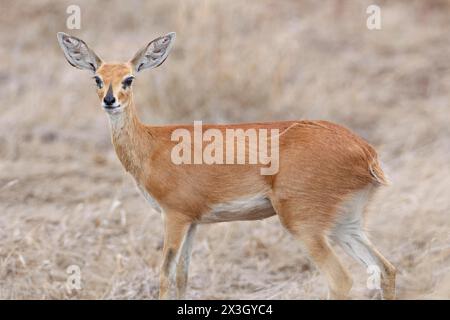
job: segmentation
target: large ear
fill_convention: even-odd
[[[130,61],[135,71],[138,72],[148,68],[153,68],[157,67],[163,63],[167,57],[172,47],[176,37],[175,31],[166,35],[155,39],[148,44],[143,48],[136,53],[136,54]]]
[[[102,63],[102,61],[87,45],[84,41],[76,37],[66,34],[62,32],[57,33],[57,37],[59,44],[63,51],[68,62],[73,66],[82,69],[86,69],[95,72]]]

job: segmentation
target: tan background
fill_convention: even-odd
[[[160,68],[140,74],[135,85],[135,97],[142,119],[149,123],[258,121],[280,119],[327,119],[346,125],[375,145],[393,184],[379,193],[370,209],[369,227],[374,242],[399,269],[398,298],[450,298],[449,210],[450,206],[450,1],[376,1],[382,7],[382,31],[369,31],[366,27],[366,7],[373,1],[229,1],[23,1],[1,1],[0,33],[0,298],[157,298],[163,222],[138,194],[130,177],[125,174],[111,147],[107,119],[102,111],[89,74],[69,66],[57,44],[56,31],[65,31],[83,38],[105,60],[130,58],[136,50],[155,37],[170,31],[178,32],[174,51]],[[264,221],[227,223],[200,227],[193,250],[188,298],[317,299],[326,296],[325,281],[307,258],[299,244],[285,231],[275,217]],[[365,269],[345,258],[355,277],[354,298],[374,298],[374,293],[365,288]],[[70,295],[65,292],[66,267],[72,264],[80,265],[83,290]],[[82,11],[82,30],[66,30],[66,6],[79,3]]]

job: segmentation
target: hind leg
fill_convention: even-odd
[[[352,285],[352,281],[349,275],[330,246],[325,236],[321,235],[316,235],[305,233],[304,230],[299,230],[294,232],[294,235],[301,240],[306,247],[310,256],[319,269],[327,278],[329,291],[329,298],[334,299],[348,299],[348,295]]]
[[[334,299],[348,299],[348,294],[352,286],[352,280],[329,244],[325,234],[326,227],[319,217],[325,217],[317,212],[313,212],[303,207],[299,212],[299,206],[294,202],[284,202],[272,201],[273,205],[279,216],[281,222],[285,228],[304,244],[311,258],[321,272],[326,276],[329,290],[329,298]]]
[[[383,299],[392,300],[396,298],[395,286],[396,274],[396,268],[376,249],[368,240],[367,245],[383,267],[382,273],[381,286],[382,293]]]
[[[332,236],[338,241],[336,241],[349,255],[362,264],[366,266],[367,270],[374,272],[374,276],[381,277],[376,281],[380,283],[380,288],[384,299],[395,299],[395,283],[396,269],[371,243],[362,230],[355,232],[341,232],[336,236]],[[376,266],[376,270],[372,268]]]
[[[347,253],[357,261],[366,266],[367,270],[374,273],[373,276],[377,277],[376,282],[380,283],[380,288],[384,299],[395,299],[395,283],[396,269],[372,244],[367,237],[363,230],[362,224],[363,212],[371,192],[355,194],[353,198],[349,199],[342,209],[341,216],[330,235],[332,239],[336,241],[343,249]]]

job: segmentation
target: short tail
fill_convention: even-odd
[[[381,167],[377,159],[375,158],[369,166],[369,170],[374,182],[380,185],[389,185],[390,183],[389,179],[386,176],[381,168]]]

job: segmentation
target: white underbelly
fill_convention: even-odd
[[[275,212],[269,199],[264,195],[259,194],[256,195],[245,197],[214,205],[209,212],[201,216],[199,223],[208,223],[232,221],[243,220],[254,220],[263,219],[275,215]]]

